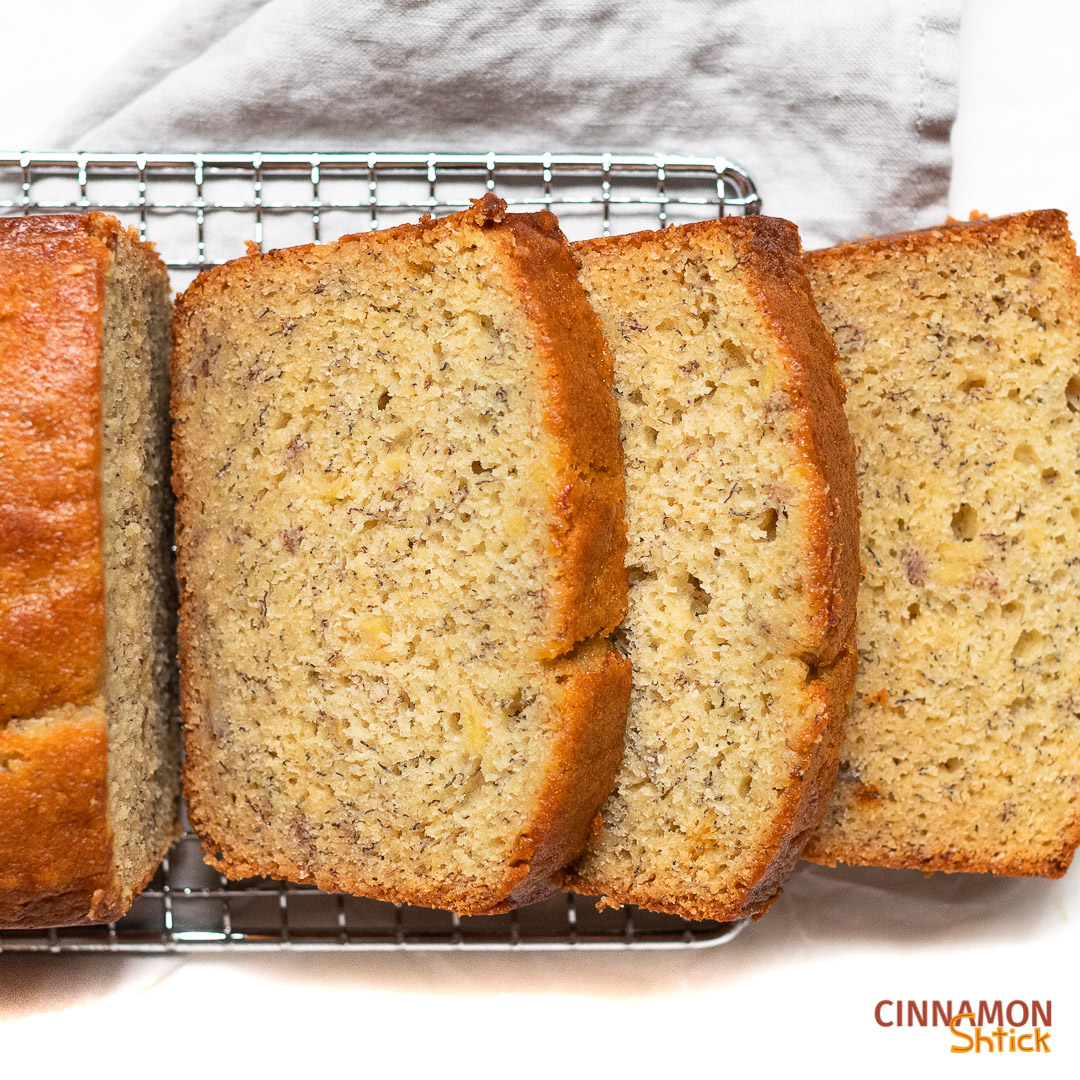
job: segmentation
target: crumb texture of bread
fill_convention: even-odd
[[[1065,872],[1080,836],[1080,561],[1075,550],[1080,507],[1080,272],[1064,213],[1041,211],[903,234],[811,253],[806,261],[821,313],[837,344],[858,455],[865,575],[859,598],[859,665],[855,697],[834,796],[806,854],[819,862],[1057,877]]]
[[[233,877],[266,874],[368,896],[478,913],[504,910],[557,889],[562,868],[583,848],[620,756],[630,681],[629,665],[605,639],[626,611],[624,479],[609,354],[576,276],[576,265],[552,215],[510,216],[494,197],[450,218],[237,260],[200,277],[180,300],[174,327],[174,485],[177,496],[181,679],[189,814],[211,862]]]
[[[151,249],[105,214],[0,220],[0,927],[30,927],[103,921],[119,917],[151,875],[179,829],[179,779],[170,603],[169,524],[160,502],[167,493],[167,331],[170,309],[166,271]],[[150,450],[133,463],[133,432]]]
[[[777,895],[820,813],[836,770],[836,753],[854,677],[854,623],[858,536],[853,447],[844,418],[834,350],[812,303],[795,226],[777,219],[747,217],[575,244],[582,265],[581,278],[614,353],[627,475],[629,613],[620,634],[635,674],[624,758],[597,837],[577,866],[569,884],[610,904],[631,903],[692,918],[732,918],[761,913]]]

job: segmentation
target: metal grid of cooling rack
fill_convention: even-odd
[[[725,158],[637,157],[613,155],[321,154],[237,153],[176,154],[0,153],[0,215],[105,210],[156,244],[169,269],[173,287],[181,291],[199,271],[243,254],[247,242],[264,249],[322,240],[467,208],[470,199],[495,190],[514,211],[553,209],[570,240],[760,211],[760,201],[749,174]],[[502,916],[470,917],[322,892],[263,879],[232,883],[203,864],[196,836],[186,832],[126,917],[109,926],[0,933],[0,952],[220,952],[258,950],[483,950],[650,949],[715,946],[731,940],[744,924],[688,921],[631,908],[598,912],[593,901],[568,893]]]

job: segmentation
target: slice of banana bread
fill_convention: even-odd
[[[579,243],[583,282],[614,352],[627,473],[630,587],[624,646],[634,666],[634,686],[623,761],[615,790],[604,806],[602,831],[578,866],[571,884],[612,904],[631,903],[692,918],[728,919],[762,912],[776,896],[815,824],[833,781],[838,743],[854,677],[854,622],[858,537],[853,448],[842,410],[843,390],[834,368],[834,350],[817,314],[801,264],[798,230],[786,221],[753,216]]]
[[[0,928],[32,928],[118,919],[150,878],[179,830],[179,733],[176,721],[171,505],[168,483],[168,334],[170,305],[167,272],[154,250],[113,218],[99,214],[0,218]]]
[[[623,616],[626,604],[624,482],[609,353],[553,214],[506,215],[504,203],[490,195],[463,214],[338,241],[245,257],[202,275],[178,301],[174,335],[174,463],[181,591],[180,648],[188,807],[211,863],[233,877],[264,874],[378,898],[477,913],[498,912],[550,893],[585,844],[618,767],[631,671],[606,638]]]
[[[859,598],[859,676],[835,794],[807,853],[817,861],[1053,877],[1065,872],[1080,837],[1080,564],[1075,548],[1080,508],[1080,273],[1064,213],[1044,211],[937,228],[810,253],[806,261],[821,312],[837,343],[859,463],[865,577]]]

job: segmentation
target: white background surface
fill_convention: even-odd
[[[164,1077],[271,1068],[280,1076],[293,1067],[345,1076],[481,1076],[489,1073],[700,1076],[808,1070],[811,1076],[1005,1075],[1078,1076],[1080,1066],[1080,868],[1059,883],[803,867],[769,915],[729,946],[687,954],[476,956],[270,956],[242,958],[0,957],[0,1076],[130,1074],[137,1069]],[[1080,5],[1048,0],[968,0],[961,37],[960,113],[954,133],[955,164],[950,209],[955,217],[1055,206],[1080,215],[1080,93],[1075,60],[1080,32]],[[43,149],[36,135],[75,101],[82,88],[179,0],[0,0],[4,60],[0,70],[0,148]],[[873,1022],[874,1004],[881,999],[1053,1000],[1052,1055],[950,1055],[947,1030],[881,1028]]]

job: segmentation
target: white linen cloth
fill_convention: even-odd
[[[92,150],[512,151],[651,152],[728,157],[745,167],[758,183],[766,212],[793,219],[809,248],[869,233],[932,225],[945,216],[951,161],[948,138],[956,109],[959,0],[868,3],[863,0],[652,0],[619,4],[565,0],[516,0],[501,4],[326,0],[194,0],[173,12],[153,35],[107,74],[46,142],[55,146]]]

